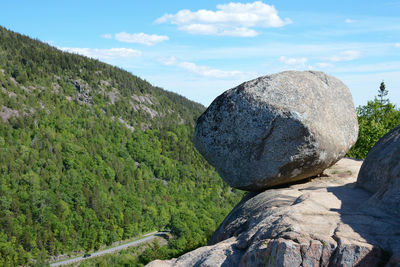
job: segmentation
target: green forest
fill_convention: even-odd
[[[242,191],[233,190],[221,180],[213,168],[201,157],[192,144],[193,128],[196,118],[204,111],[204,107],[176,94],[162,90],[123,70],[89,58],[60,51],[46,44],[0,27],[0,250],[0,266],[31,265],[46,263],[51,256],[76,252],[92,251],[114,242],[131,238],[152,230],[170,229],[173,237],[163,251],[165,257],[174,256],[204,244],[213,231],[243,195]],[[146,252],[136,263],[141,264],[159,256]]]

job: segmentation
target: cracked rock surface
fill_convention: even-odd
[[[272,186],[290,183],[309,177],[317,175],[343,157],[357,139],[358,131],[358,125],[352,97],[348,88],[338,79],[321,72],[311,71],[286,71],[279,73],[261,77],[244,83],[225,92],[214,100],[197,122],[194,139],[195,146],[208,162],[215,167],[222,178],[233,187],[250,191],[261,191]]]
[[[304,183],[292,185],[286,188],[270,189],[258,194],[250,193],[232,210],[210,239],[208,246],[199,248],[176,259],[165,261],[153,261],[147,266],[294,266],[400,266],[400,218],[379,208],[364,206],[373,193],[356,186],[356,178],[362,162],[349,159],[343,159],[324,172],[324,177],[316,178]]]

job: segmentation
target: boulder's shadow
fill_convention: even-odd
[[[368,201],[373,194],[357,186],[355,182],[341,186],[333,187],[328,187],[327,191],[335,195],[341,202],[341,209],[329,209],[339,213],[343,227],[349,226],[356,233],[369,244],[373,245],[373,249],[364,255],[362,260],[354,266],[385,266],[389,260],[391,254],[395,253],[396,247],[400,247],[400,238],[395,236],[396,229],[400,229],[400,224],[398,219],[383,211],[369,205]],[[336,249],[336,254],[346,249],[362,254],[362,244],[357,243],[350,245],[339,238],[337,240],[339,249]]]

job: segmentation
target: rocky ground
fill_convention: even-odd
[[[214,234],[209,242],[209,246],[199,248],[176,259],[165,261],[153,261],[147,266],[400,266],[400,220],[397,216],[366,204],[372,193],[356,186],[356,180],[362,162],[351,159],[342,159],[318,177],[284,188],[270,189],[260,193],[249,193],[230,213]]]

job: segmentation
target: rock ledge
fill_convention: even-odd
[[[400,240],[399,236],[400,222],[399,218],[378,209],[362,205],[371,197],[372,193],[355,186],[356,178],[362,162],[349,159],[343,159],[325,171],[325,177],[316,178],[306,183],[293,185],[287,188],[277,189],[271,189],[258,194],[250,193],[234,208],[214,234],[209,242],[209,246],[199,248],[176,259],[150,262],[147,266],[306,266],[386,266],[400,266]]]

